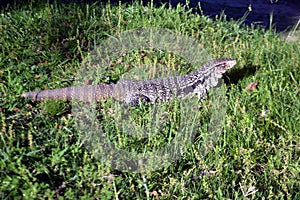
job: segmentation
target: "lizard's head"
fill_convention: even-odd
[[[220,79],[223,75],[225,72],[234,67],[237,63],[237,61],[233,59],[229,58],[217,58],[206,64],[209,66],[211,66],[210,71],[205,81],[206,81],[207,87],[214,87],[217,85],[218,85]]]
[[[233,59],[229,58],[219,58],[212,61],[215,63],[215,67],[218,73],[223,74],[228,70],[234,67],[237,63],[237,61]]]

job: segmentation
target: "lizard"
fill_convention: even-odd
[[[202,100],[206,99],[208,90],[213,87],[217,86],[219,80],[225,72],[232,68],[237,64],[236,60],[229,58],[217,58],[206,63],[197,70],[186,75],[170,77],[159,79],[136,81],[130,80],[122,80],[116,83],[111,83],[109,84],[103,83],[96,85],[75,86],[50,90],[44,90],[36,92],[27,92],[22,95],[22,97],[34,100],[56,99],[67,100],[97,101],[111,97],[117,101],[124,102],[128,105],[135,106],[141,102],[149,102],[153,104],[160,101],[163,102],[176,98],[182,98],[188,96],[194,95]]]

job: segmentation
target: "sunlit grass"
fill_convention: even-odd
[[[138,3],[114,6],[107,4],[47,4],[31,5],[1,11],[0,38],[0,111],[1,149],[0,198],[68,198],[141,199],[154,198],[158,199],[179,198],[188,199],[213,198],[217,199],[264,198],[280,198],[295,199],[299,198],[299,181],[300,168],[299,164],[300,104],[299,95],[300,81],[300,64],[299,44],[282,41],[270,30],[241,27],[240,23],[233,21],[226,22],[222,17],[213,19],[195,14],[187,7],[179,6],[175,8],[155,7],[150,3],[145,7]],[[205,155],[201,155],[202,139],[199,133],[190,147],[182,153],[179,159],[167,167],[146,173],[130,173],[117,171],[99,160],[84,145],[74,125],[74,118],[71,108],[72,102],[56,101],[35,102],[19,97],[23,92],[45,89],[50,89],[71,86],[84,59],[92,49],[106,39],[125,31],[143,27],[155,27],[166,28],[196,38],[211,58],[224,57],[232,57],[238,61],[238,65],[225,76],[227,109],[224,129],[216,145],[207,147],[212,151]],[[159,66],[166,66],[175,73],[182,74],[195,70],[198,66],[192,66],[178,56],[156,50],[148,53],[146,57],[139,51],[128,53],[106,70],[104,76],[98,79],[106,82],[135,77],[129,73],[150,63]],[[160,148],[176,135],[176,125],[182,119],[176,113],[176,101],[161,107],[171,109],[169,117],[173,124],[148,140],[139,140],[131,136],[126,137],[117,127],[109,100],[98,105],[99,117],[106,117],[102,125],[110,132],[108,136],[115,145],[141,152],[145,149]],[[131,116],[136,123],[148,123],[150,118],[151,105],[142,105],[131,110]],[[211,98],[194,110],[203,117],[199,123],[204,127],[208,126],[209,120]],[[259,82],[254,90],[246,91],[246,86],[255,81]]]

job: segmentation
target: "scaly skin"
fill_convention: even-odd
[[[201,99],[205,98],[209,89],[213,87],[217,86],[219,80],[225,72],[236,65],[236,60],[229,58],[218,58],[205,64],[195,72],[182,76],[176,76],[167,78],[142,81],[122,80],[116,84],[105,84],[81,86],[77,86],[50,90],[45,90],[37,92],[28,92],[23,94],[22,97],[27,97],[33,100],[56,99],[91,101],[97,101],[111,97],[117,100],[134,106],[137,105],[140,100],[147,101],[151,103],[154,103],[158,101],[167,101],[175,97],[180,98],[187,96],[194,95]]]

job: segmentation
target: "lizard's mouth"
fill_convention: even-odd
[[[237,63],[237,61],[232,59],[233,60],[225,60],[227,61],[220,63],[217,67],[216,65],[218,72],[219,70],[219,73],[223,74],[228,70],[234,67]]]
[[[237,63],[237,61],[235,60],[233,60],[231,61],[232,65],[236,65]]]
[[[226,67],[227,70],[233,68],[237,63],[237,61],[235,60],[231,60],[233,61],[229,61],[227,64],[227,69]]]

